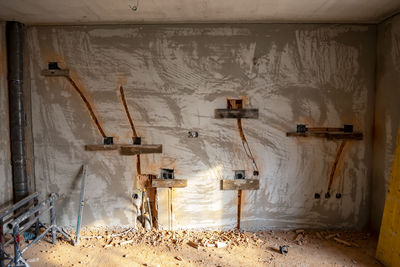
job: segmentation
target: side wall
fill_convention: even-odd
[[[144,143],[161,143],[164,147],[163,155],[142,156],[142,172],[158,174],[160,168],[174,168],[177,178],[188,179],[188,187],[173,191],[173,228],[232,228],[236,222],[236,191],[220,191],[219,180],[233,178],[233,170],[244,169],[251,174],[251,165],[243,150],[234,120],[214,120],[214,109],[226,107],[226,97],[247,97],[246,106],[260,109],[259,120],[244,120],[243,125],[260,170],[260,190],[244,192],[242,226],[246,229],[310,227],[361,227],[366,225],[369,215],[373,107],[375,67],[375,26],[340,25],[250,24],[246,25],[183,25],[30,27],[27,37],[31,47],[30,63],[36,182],[37,188],[45,193],[56,192],[62,195],[57,212],[60,225],[68,225],[76,223],[80,183],[77,175],[82,164],[89,164],[84,221],[86,225],[126,225],[132,222],[131,196],[135,171],[135,157],[122,157],[116,152],[85,152],[84,145],[102,143],[102,139],[92,122],[83,102],[64,78],[44,78],[40,73],[50,61],[58,61],[60,66],[71,70],[71,75],[82,88],[94,107],[108,135],[113,135],[118,143],[130,143],[130,129],[118,94],[119,86],[123,85],[137,130]],[[350,142],[346,149],[331,194],[342,193],[342,198],[314,199],[314,193],[325,194],[328,182],[328,175],[336,153],[337,142],[324,140],[287,138],[286,131],[295,131],[297,123],[306,123],[310,126],[338,127],[344,124],[354,124],[356,130],[364,132],[364,140]],[[160,227],[167,227],[167,191],[159,190]],[[199,131],[198,139],[186,137],[189,130]]]
[[[7,81],[7,67],[5,27],[5,22],[0,22],[0,124],[1,122],[0,129],[0,207],[5,204],[9,204],[13,200],[12,182],[12,178],[10,157],[9,134],[9,127],[8,104]]]
[[[377,77],[374,132],[374,149],[372,189],[371,220],[372,227],[375,231],[379,231],[384,207],[385,197],[389,180],[396,143],[397,134],[400,123],[400,15],[398,15],[382,23],[378,26],[377,65]]]

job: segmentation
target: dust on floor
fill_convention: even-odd
[[[243,232],[233,231],[162,231],[156,230],[118,231],[93,229],[83,231],[81,241],[77,247],[63,240],[60,236],[56,245],[43,241],[29,249],[24,255],[32,267],[41,266],[167,266],[302,266],[381,266],[374,257],[377,240],[366,233],[351,231],[292,231],[288,232],[276,231]],[[289,246],[287,255],[283,255],[278,251],[281,245]]]

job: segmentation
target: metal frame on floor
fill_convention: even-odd
[[[52,193],[49,198],[39,204],[38,199],[39,193],[36,192],[18,202],[11,207],[4,209],[0,211],[0,239],[1,243],[0,252],[0,267],[9,266],[25,266],[29,267],[29,265],[22,256],[25,251],[33,245],[37,243],[45,237],[48,232],[51,232],[52,236],[52,243],[56,245],[56,235],[57,231],[63,235],[67,240],[73,243],[73,240],[60,228],[56,225],[55,202],[59,195]],[[20,235],[32,227],[35,226],[35,239],[31,241],[28,245],[22,247],[20,239]],[[39,221],[39,217],[47,211],[50,211],[50,219],[51,225],[47,227]],[[12,243],[14,246],[14,256],[5,251],[5,247]],[[5,234],[11,234],[12,238],[5,243]],[[46,228],[40,235],[39,233],[40,227]],[[5,266],[5,260],[9,260],[9,261]]]

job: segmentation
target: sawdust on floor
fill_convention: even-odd
[[[55,246],[45,240],[29,249],[23,256],[32,267],[41,266],[227,266],[231,267],[240,266],[381,266],[374,256],[377,240],[368,234],[354,231],[287,231],[261,231],[257,232],[219,231],[146,231],[142,229],[136,231],[94,229],[82,231],[81,240],[78,246],[74,246],[60,238]],[[281,245],[289,245],[288,255],[283,255],[278,251]]]

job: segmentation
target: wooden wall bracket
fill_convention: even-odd
[[[259,188],[259,180],[257,179],[240,179],[230,180],[226,179],[228,180],[221,180],[221,190],[258,190]]]
[[[257,119],[258,119],[259,115],[258,109],[215,109],[215,118],[218,119],[232,118],[236,119],[240,118]]]
[[[307,132],[303,133],[295,132],[288,132],[285,134],[289,137],[308,137],[325,138],[329,140],[362,140],[363,138],[363,134],[359,132],[348,133],[340,132]]]
[[[120,147],[120,151],[121,155],[132,155],[145,154],[149,154],[162,153],[162,145],[160,144],[142,144],[140,145],[121,145]]]
[[[120,150],[121,155],[127,156],[134,155],[143,154],[147,154],[162,153],[162,145],[160,144],[143,144],[139,145],[127,144],[118,144],[106,145],[100,144],[102,145],[85,145],[85,150],[88,151],[103,151]]]
[[[119,150],[120,146],[121,145],[115,144],[109,145],[105,145],[101,144],[103,145],[85,145],[85,150],[88,151],[106,151]]]
[[[187,180],[185,179],[152,179],[152,187],[159,188],[182,188],[187,187]]]
[[[43,69],[41,73],[42,76],[53,77],[69,77],[69,69]]]

